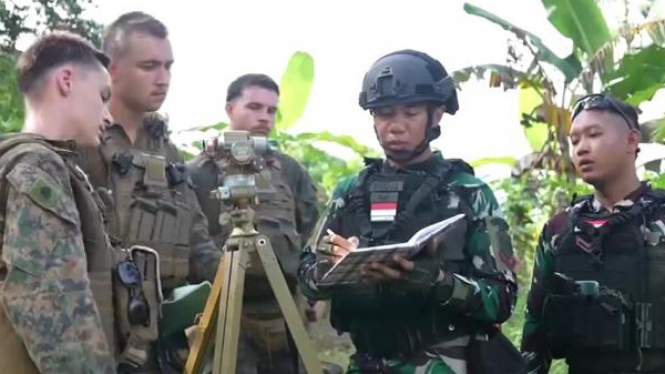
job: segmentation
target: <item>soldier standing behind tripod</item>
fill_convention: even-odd
[[[133,244],[143,244],[156,250],[160,257],[161,290],[166,297],[173,288],[192,282],[213,281],[222,252],[209,236],[206,217],[202,213],[191,185],[185,177],[183,158],[170,139],[165,119],[154,113],[163,103],[169,88],[173,58],[166,27],[157,19],[142,12],[131,12],[121,16],[108,26],[103,39],[103,50],[112,58],[109,67],[114,95],[109,104],[110,111],[116,121],[105,129],[100,148],[87,150],[81,163],[95,187],[110,188],[113,200],[112,210],[108,212],[108,229],[110,235],[127,247]],[[150,349],[146,365],[168,367],[170,361],[179,371],[181,363],[165,349]],[[150,324],[156,328],[157,321],[152,320]]]
[[[259,196],[260,204],[256,207],[257,227],[259,232],[269,237],[291,292],[295,296],[297,283],[296,274],[302,241],[308,237],[319,217],[317,206],[315,185],[304,168],[293,158],[277,150],[266,158],[272,179],[271,183],[276,193],[267,199]],[[238,358],[238,373],[293,373],[292,367],[298,355],[294,345],[290,342],[290,347],[277,348],[278,352],[270,352],[273,359],[269,362],[264,342],[250,339],[250,330],[261,331],[277,323],[285,324],[279,307],[266,277],[259,268],[257,274],[248,269],[243,302],[243,326],[241,330]],[[252,135],[267,136],[274,127],[279,97],[278,85],[268,76],[261,74],[247,74],[238,78],[228,86],[226,110],[229,117],[231,130],[250,131]],[[199,202],[208,219],[210,232],[221,245],[228,237],[232,229],[231,225],[221,226],[219,222],[220,202],[210,198],[210,192],[220,186],[220,171],[214,160],[214,156],[204,152],[188,164],[188,170],[193,181]],[[285,343],[288,337],[284,336],[280,339]]]

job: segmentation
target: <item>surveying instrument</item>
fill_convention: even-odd
[[[248,131],[228,131],[223,134],[223,140],[214,145],[216,155],[215,162],[223,173],[223,184],[211,193],[214,199],[221,200],[221,204],[231,203],[233,207],[231,211],[220,214],[220,225],[233,224],[233,229],[225,244],[224,254],[217,271],[211,293],[207,300],[203,314],[198,322],[198,326],[185,367],[184,374],[201,374],[211,349],[210,343],[214,340],[214,357],[212,374],[236,374],[236,368],[246,268],[253,265],[250,261],[250,255],[258,255],[260,261],[306,370],[307,374],[322,374],[320,363],[313,345],[306,331],[277,260],[268,237],[259,233],[255,227],[255,212],[250,206],[259,204],[256,174],[268,182],[271,175],[266,168],[263,156],[272,148],[265,137],[251,137]]]

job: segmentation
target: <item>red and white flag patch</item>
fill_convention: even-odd
[[[398,204],[395,200],[395,202],[371,202],[371,222],[389,222],[393,221],[397,213],[397,208]]]

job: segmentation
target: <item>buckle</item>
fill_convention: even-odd
[[[636,330],[637,346],[640,348],[651,348],[653,335],[653,322],[652,303],[635,303],[635,314]]]

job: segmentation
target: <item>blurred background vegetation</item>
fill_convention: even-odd
[[[570,126],[571,105],[579,95],[594,92],[608,93],[637,106],[651,99],[665,84],[665,22],[662,18],[663,0],[535,0],[548,9],[548,22],[573,43],[573,52],[567,56],[557,56],[541,38],[504,20],[500,14],[493,14],[468,2],[463,9],[471,16],[480,17],[504,30],[509,40],[505,64],[491,64],[465,67],[452,73],[460,89],[470,80],[486,80],[490,87],[519,91],[521,119],[515,126],[521,126],[533,151],[522,158],[496,157],[469,161],[477,168],[495,164],[508,165],[513,169],[510,176],[490,183],[502,202],[503,211],[511,227],[514,246],[522,259],[519,271],[520,291],[518,306],[514,315],[503,327],[504,332],[519,347],[526,297],[533,264],[533,253],[538,234],[544,223],[555,211],[568,204],[574,194],[589,193],[590,189],[579,180],[572,166],[566,134]],[[294,51],[280,80],[281,97],[277,124],[272,137],[280,147],[305,165],[320,188],[320,200],[322,208],[338,179],[359,171],[363,165],[362,158],[380,156],[380,151],[358,143],[351,134],[341,136],[326,132],[293,133],[292,129],[306,109],[308,98],[315,80],[315,60],[306,51]],[[18,52],[15,45],[19,39],[54,29],[68,29],[86,36],[99,46],[102,25],[83,16],[85,9],[94,6],[93,0],[30,0],[17,5],[12,2],[0,2],[0,133],[19,131],[23,116],[23,105],[14,80],[13,70]],[[347,339],[336,337],[325,323],[313,330],[323,359],[346,364],[348,355],[353,349]],[[658,187],[665,187],[665,179],[661,173],[662,152],[639,162],[644,177]],[[644,145],[661,145],[665,137],[665,118],[642,123]],[[190,138],[205,139],[225,129],[227,124],[220,122],[181,131]],[[626,16],[618,23],[604,18],[602,6],[623,6]],[[346,148],[355,155],[349,159],[341,159],[326,151],[325,143]],[[199,143],[181,145],[189,158],[200,149]],[[557,361],[551,373],[566,373],[565,364]]]

